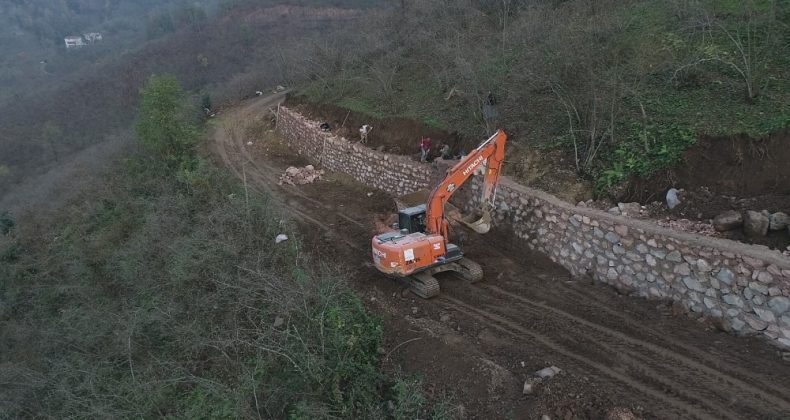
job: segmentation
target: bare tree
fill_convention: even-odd
[[[744,85],[747,100],[753,102],[758,98],[765,84],[766,66],[771,50],[776,44],[777,21],[776,16],[776,4],[773,0],[760,12],[753,1],[744,2],[744,9],[743,13],[735,24],[731,25],[721,20],[713,20],[708,24],[702,26],[699,30],[703,35],[695,57],[689,62],[677,68],[673,74],[673,80],[689,68],[712,62],[720,63],[736,72]],[[703,9],[703,15],[708,17],[712,14]],[[708,32],[712,36],[705,36]]]

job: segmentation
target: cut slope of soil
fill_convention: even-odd
[[[685,190],[681,197],[682,203],[671,212],[663,205],[655,207],[660,211],[652,215],[695,220],[709,220],[728,210],[744,211],[748,210],[790,213],[790,131],[785,130],[762,140],[756,140],[746,137],[724,138],[703,138],[693,147],[686,152],[683,162],[675,168],[663,172],[651,178],[635,180],[621,200],[647,203],[655,201],[663,202],[667,190],[672,187]],[[790,234],[785,230],[770,233],[767,237],[747,238],[740,230],[721,234],[725,237],[743,242],[765,245],[775,249],[784,250],[790,243]]]
[[[650,201],[652,197],[661,197],[669,187],[684,188],[690,190],[704,187],[711,191],[713,195],[732,196],[740,198],[765,197],[775,197],[771,204],[790,208],[790,131],[785,130],[762,140],[755,140],[747,137],[719,138],[703,137],[691,148],[687,151],[681,164],[650,179],[635,181],[628,198],[632,198],[642,202]],[[776,197],[785,197],[785,201],[776,201]]]
[[[289,95],[286,101],[286,105],[303,114],[317,121],[329,123],[333,132],[351,140],[360,140],[359,128],[366,124],[374,127],[368,138],[367,146],[394,154],[419,156],[419,140],[424,136],[430,137],[435,150],[445,143],[450,145],[454,153],[469,149],[474,142],[462,138],[459,134],[431,127],[421,122],[410,119],[389,117],[385,118],[377,118],[330,104],[318,104],[310,101],[303,96]]]

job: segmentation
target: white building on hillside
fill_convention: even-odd
[[[68,36],[64,38],[65,44],[67,49],[76,48],[82,47],[82,46],[86,45],[82,37],[78,36]]]

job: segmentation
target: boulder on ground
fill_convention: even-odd
[[[769,217],[770,222],[769,225],[769,229],[773,231],[783,230],[790,225],[790,216],[782,212],[777,212],[773,214]]]
[[[555,366],[550,366],[537,371],[530,377],[525,381],[523,388],[523,394],[528,395],[534,393],[537,387],[545,381],[547,381],[554,377],[557,374],[561,372],[561,369]]]
[[[672,188],[670,189],[669,189],[666,195],[666,199],[667,205],[670,210],[674,209],[677,205],[681,203],[681,202],[678,197],[679,190]]]
[[[638,216],[641,212],[641,205],[635,201],[630,203],[618,203],[618,208],[621,213],[626,216]]]
[[[742,226],[743,222],[743,215],[739,212],[734,210],[730,210],[716,216],[713,220],[713,225],[716,231],[723,232],[733,230],[738,228]]]
[[[311,165],[307,165],[306,167],[302,168],[291,167],[287,168],[284,174],[280,177],[279,184],[298,185],[302,185],[309,184],[321,179],[324,172],[323,170],[317,170]]]
[[[743,214],[744,232],[747,236],[754,237],[763,236],[767,235],[770,222],[768,217],[761,213],[754,211],[747,211]]]

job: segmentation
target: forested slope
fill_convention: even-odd
[[[647,176],[674,163],[699,136],[727,136],[743,134],[759,139],[790,124],[790,3],[784,0],[710,0],[690,1],[602,0],[582,1],[524,0],[461,2],[429,1],[401,1],[400,6],[358,28],[361,37],[351,50],[341,41],[331,44],[325,54],[332,57],[305,92],[315,100],[333,102],[376,115],[406,115],[475,137],[503,125],[519,144],[566,149],[580,176],[594,180],[600,192],[608,191],[632,176]]]

